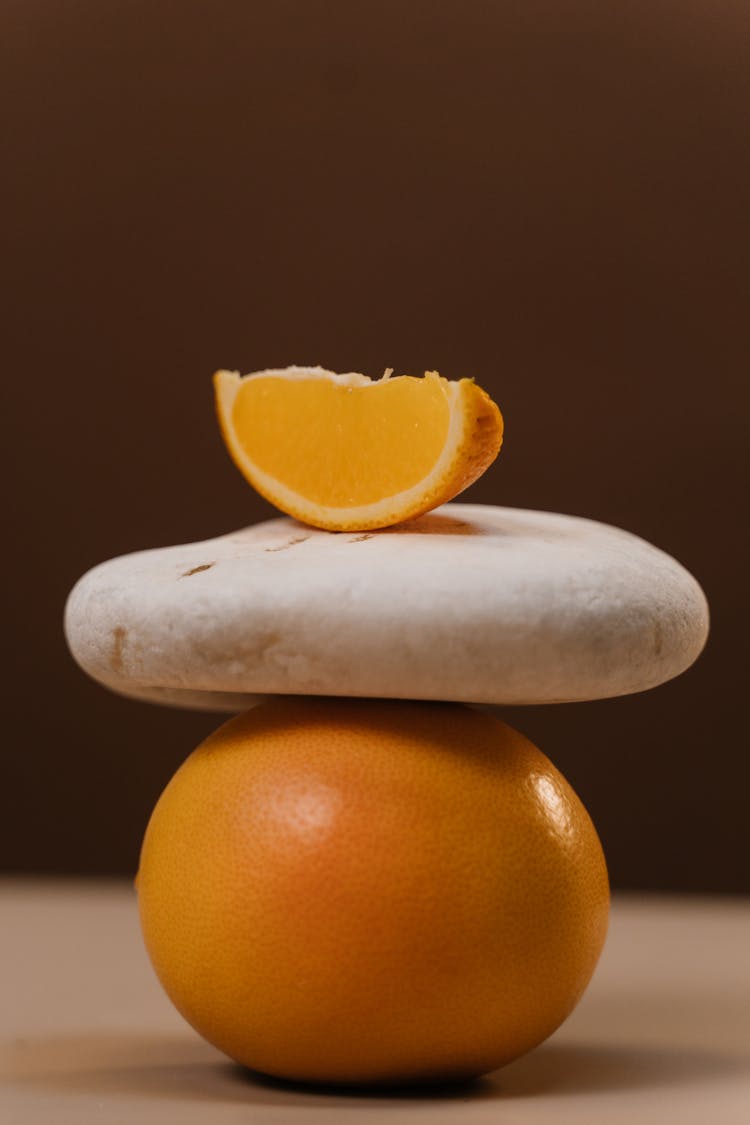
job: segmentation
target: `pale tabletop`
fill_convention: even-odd
[[[691,1125],[746,1125],[750,1120],[750,904],[746,900],[624,897],[615,901],[607,947],[590,989],[574,1015],[545,1045],[505,1069],[460,1089],[388,1096],[301,1090],[260,1080],[224,1059],[185,1025],[160,990],[141,946],[133,890],[122,883],[8,882],[0,885],[0,1032],[4,1065],[0,1118],[9,1125],[108,1122],[288,1125],[293,1122],[370,1122],[529,1125],[652,1123]]]

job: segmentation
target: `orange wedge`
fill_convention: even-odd
[[[478,478],[495,459],[502,444],[503,422],[498,406],[470,379],[450,381],[431,371],[420,377],[386,375],[376,382],[361,374],[335,374],[320,368],[291,367],[283,370],[269,370],[242,377],[237,372],[219,371],[214,377],[218,416],[224,440],[237,467],[256,490],[285,513],[318,528],[340,531],[359,531],[389,526],[418,516],[453,498]]]

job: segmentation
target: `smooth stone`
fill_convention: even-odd
[[[329,533],[281,517],[201,543],[142,551],[105,562],[87,573],[74,588],[66,605],[65,632],[74,657],[90,676],[123,695],[174,705],[228,711],[250,706],[258,694],[277,693],[406,698],[497,704],[536,704],[605,698],[649,689],[683,672],[699,655],[708,633],[708,605],[699,584],[675,559],[630,533],[586,519],[550,513],[476,505],[450,504],[405,525],[369,533]]]

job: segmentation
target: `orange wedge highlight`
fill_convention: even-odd
[[[219,371],[214,376],[217,411],[224,440],[237,467],[258,492],[284,512],[314,527],[338,531],[355,531],[381,528],[412,519],[450,500],[476,480],[496,458],[502,444],[503,420],[497,405],[470,379],[450,381],[431,371],[422,378],[389,375],[374,381],[362,374],[335,374],[320,368],[291,367],[283,370],[269,370],[242,377],[237,372]]]

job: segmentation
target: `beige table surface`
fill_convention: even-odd
[[[172,1009],[153,976],[140,942],[133,890],[122,883],[37,882],[0,883],[0,1035],[3,1070],[0,1116],[3,1125],[92,1122],[272,1125],[361,1122],[527,1125],[553,1123],[717,1125],[750,1123],[750,905],[749,901],[621,897],[614,903],[607,948],[588,993],[573,1016],[546,1044],[512,1065],[458,1091],[389,1097],[302,1091],[254,1079],[201,1041]]]

